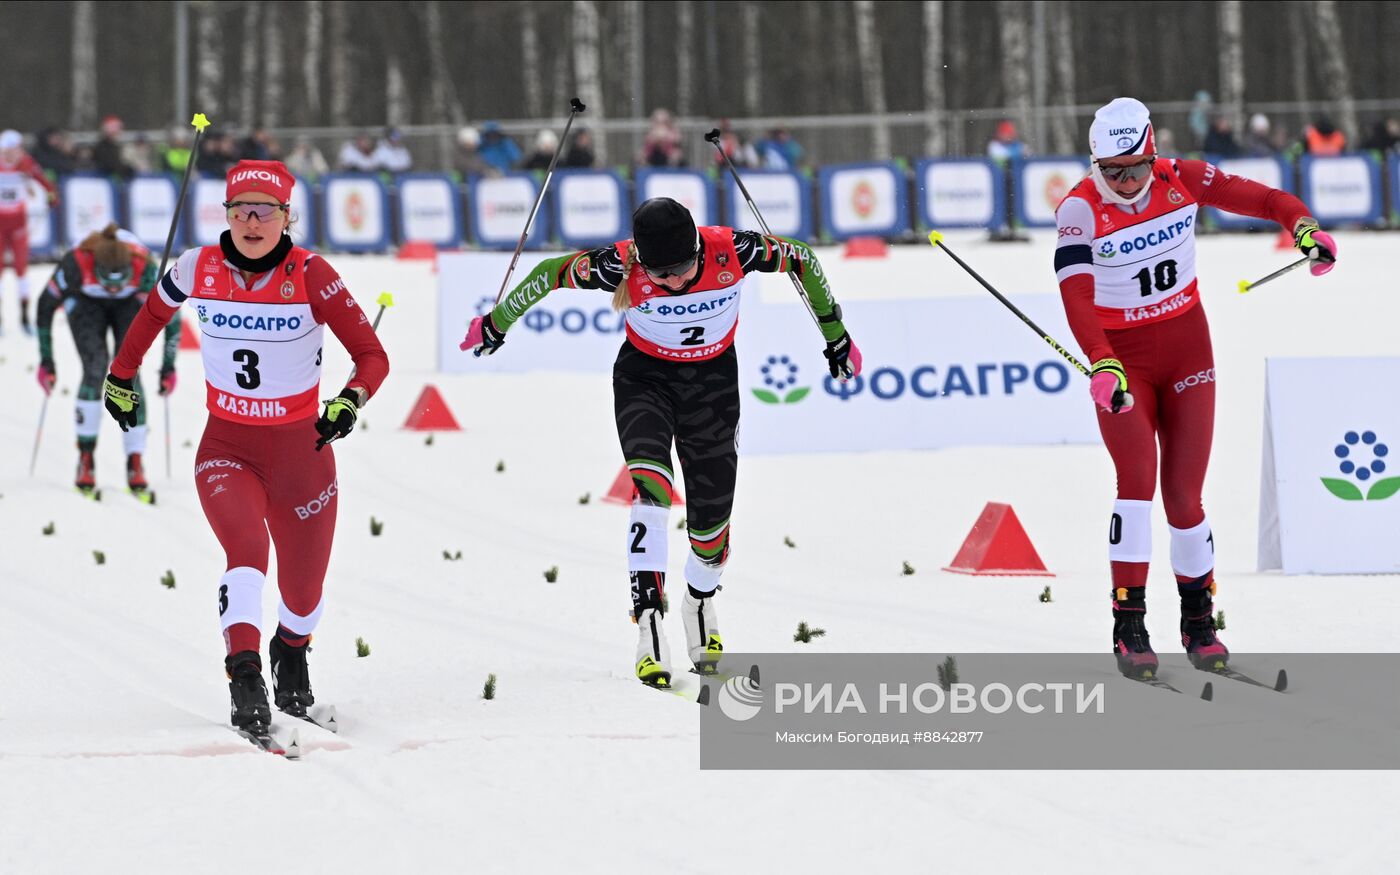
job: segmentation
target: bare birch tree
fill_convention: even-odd
[[[592,0],[573,0],[573,37],[572,41],[575,79],[578,97],[587,107],[590,120],[600,128],[606,117],[601,88],[602,78],[600,51],[600,25],[597,4]],[[607,166],[607,139],[600,130],[595,142],[595,155],[600,166]]]
[[[96,125],[98,104],[97,91],[96,4],[93,0],[83,0],[74,4],[71,47],[72,53],[72,100],[69,125],[74,129],[90,128]]]
[[[1323,49],[1323,81],[1327,83],[1331,92],[1328,96],[1336,108],[1336,116],[1340,127],[1351,143],[1360,133],[1355,106],[1355,98],[1350,79],[1350,73],[1335,0],[1318,0],[1313,4],[1316,30],[1318,41]]]
[[[944,92],[943,11],[943,0],[923,0],[924,50],[924,75],[923,80],[924,108],[928,116],[925,138],[925,154],[929,156],[941,156],[947,153],[946,120],[946,96]]]
[[[395,128],[407,124],[411,113],[409,95],[401,58],[397,52],[390,52],[386,57],[385,98],[385,123]]]
[[[544,73],[540,60],[538,12],[535,3],[530,0],[522,0],[518,4],[521,15],[522,65],[526,115],[531,118],[539,118],[544,114],[541,84]]]
[[[222,107],[221,93],[223,80],[222,55],[220,49],[224,42],[221,35],[220,12],[217,3],[207,2],[195,5],[198,23],[196,30],[198,35],[197,44],[201,50],[197,52],[196,89],[197,111],[204,113],[214,120],[221,121]]]
[[[1029,17],[1027,4],[1021,0],[998,0],[997,7],[1000,25],[1001,47],[1000,63],[1005,104],[1008,108],[1009,116],[1016,124],[1023,137],[1029,129],[1031,98]]]
[[[321,71],[323,40],[323,10],[321,0],[308,0],[304,3],[305,15],[305,35],[302,47],[302,85],[307,117],[304,123],[312,124],[321,122]]]
[[[1221,113],[1231,124],[1237,133],[1243,130],[1243,111],[1245,87],[1244,53],[1243,42],[1243,12],[1241,0],[1223,0],[1217,5],[1218,15],[1218,41],[1220,80],[1220,101]]]
[[[874,158],[878,160],[888,160],[891,154],[889,125],[885,117],[886,111],[885,87],[881,47],[876,33],[874,0],[855,0],[854,9],[856,26],[855,32],[860,68],[862,88],[866,111],[877,115],[872,126],[872,149]]]
[[[1050,114],[1050,146],[1055,154],[1068,154],[1084,151],[1078,137],[1078,122],[1069,108],[1077,103],[1072,17],[1071,5],[1067,0],[1055,0],[1048,9],[1049,17],[1051,52],[1054,72],[1050,103],[1059,109]]]
[[[330,125],[337,127],[347,127],[350,123],[350,108],[353,83],[348,55],[349,43],[349,4],[340,0],[332,0],[327,5],[329,43],[332,49],[329,53],[328,73],[330,90]]]
[[[743,81],[743,101],[745,113],[751,117],[762,115],[762,68],[760,20],[760,4],[755,2],[743,2],[741,6],[740,40],[741,44],[741,74]]]
[[[1285,8],[1289,28],[1290,56],[1297,60],[1289,66],[1292,73],[1292,99],[1304,105],[1309,100],[1308,85],[1308,73],[1309,65],[1305,62],[1309,57],[1309,31],[1306,19],[1307,8],[1305,3],[1290,3]]]
[[[423,11],[426,44],[428,49],[432,80],[430,88],[437,123],[449,122],[455,126],[465,125],[466,116],[446,58],[441,10],[439,0],[430,0],[425,5]],[[526,76],[527,81],[533,77],[533,71],[527,71]]]
[[[675,56],[677,80],[676,113],[682,118],[690,116],[694,110],[694,89],[693,72],[694,68],[693,45],[695,37],[695,27],[693,3],[688,0],[682,0],[678,4],[677,13],[678,17]]]
[[[282,122],[286,90],[285,59],[285,31],[274,15],[269,15],[267,25],[263,37],[263,46],[265,61],[263,72],[263,92],[260,118],[250,120],[250,124],[260,123],[268,127],[279,127]]]
[[[247,127],[255,126],[257,119],[256,106],[257,92],[256,87],[262,78],[259,71],[259,50],[263,41],[260,26],[264,2],[254,2],[241,5],[239,15],[244,30],[243,37],[239,43],[240,73],[238,109],[238,122]]]

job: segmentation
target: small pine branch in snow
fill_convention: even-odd
[[[939,686],[946,691],[949,691],[952,685],[959,682],[956,660],[953,656],[948,656],[943,663],[938,666],[937,671]]]
[[[167,570],[161,578],[161,584],[168,589],[173,589],[176,585],[175,577],[172,570]]]
[[[490,673],[484,685],[482,697],[486,700],[491,700],[495,698],[497,679],[495,673]]]
[[[1042,603],[1048,603],[1052,602],[1051,587],[1047,585],[1044,588],[1039,597],[1039,601]]]
[[[371,535],[377,537],[381,535],[385,522],[377,520],[374,516],[371,516],[370,523],[370,529]]]
[[[432,446],[434,442],[434,435],[430,432],[426,437],[424,443],[425,446]]]
[[[797,546],[795,544],[789,536],[784,536],[783,542],[787,547],[791,548],[795,548]]]
[[[99,550],[93,550],[92,553],[95,561],[97,565],[103,565],[106,561],[106,557],[104,552]]]
[[[1226,629],[1225,614],[1223,610],[1218,610],[1213,620],[1213,626],[1216,631],[1222,631]]]
[[[794,642],[801,643],[810,643],[813,638],[825,636],[826,630],[814,627],[809,627],[805,621],[800,621],[795,634],[793,637]]]
[[[677,530],[684,530],[686,526],[686,518],[683,516],[678,522],[677,527],[676,525]]]
[[[547,570],[543,573],[545,580],[549,583],[554,583],[557,581],[559,572],[558,566],[556,565]]]
[[[357,637],[356,644],[357,657],[361,658],[369,656],[372,650],[362,637]]]
[[[455,555],[447,550],[443,550],[443,558],[447,561],[456,561],[462,559],[462,551],[460,550],[456,551]]]
[[[915,571],[914,567],[908,562],[904,560],[902,570],[902,574],[906,576],[913,575]]]
[[[591,493],[585,492],[578,500],[578,504],[583,505],[588,505],[591,500]]]
[[[494,470],[498,473],[503,473],[506,469],[505,464],[503,460],[499,460]]]
[[[55,523],[51,521],[42,529],[42,534],[46,536],[52,536],[55,532]]]

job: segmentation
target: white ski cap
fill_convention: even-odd
[[[18,131],[11,129],[7,129],[0,133],[0,149],[11,149],[20,147],[22,144],[22,136]]]
[[[1120,96],[1098,110],[1091,125],[1089,135],[1091,155],[1096,159],[1136,155],[1150,155],[1156,153],[1155,140],[1148,109],[1140,100]]]

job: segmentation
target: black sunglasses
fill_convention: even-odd
[[[662,268],[652,268],[642,265],[645,273],[656,280],[663,280],[673,276],[679,277],[690,271],[697,261],[699,256],[698,252],[684,262]]]

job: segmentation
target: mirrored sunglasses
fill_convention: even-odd
[[[246,222],[256,217],[260,223],[268,222],[288,208],[288,204],[280,204],[256,202],[224,202],[228,219]]]
[[[1099,169],[1105,179],[1115,181],[1139,180],[1149,176],[1155,159],[1150,157],[1139,162],[1124,166],[1108,166],[1098,161]]]

